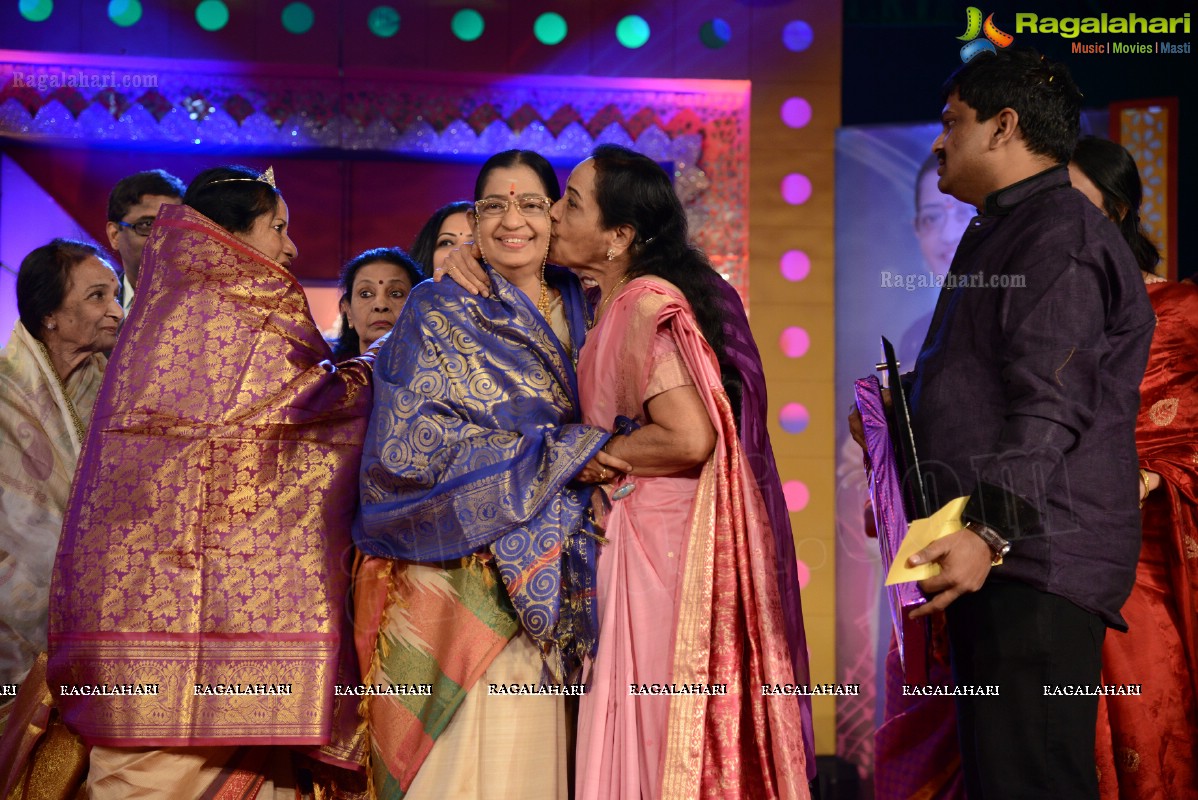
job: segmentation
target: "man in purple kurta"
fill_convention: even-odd
[[[1126,628],[1118,612],[1133,583],[1140,543],[1134,425],[1154,319],[1136,263],[1116,228],[1070,184],[1066,168],[1078,131],[1081,96],[1064,67],[1025,49],[975,56],[944,85],[943,131],[932,146],[940,161],[940,189],[980,210],[962,238],[912,377],[910,395],[912,425],[933,508],[965,495],[964,526],[912,556],[911,563],[939,562],[942,572],[920,584],[934,598],[912,616],[945,608],[956,687],[999,686],[1000,697],[957,696],[962,759],[969,798],[1097,797],[1094,745],[1097,697],[1091,690],[1099,683],[1104,627]],[[1052,687],[1070,690],[1055,697]]]

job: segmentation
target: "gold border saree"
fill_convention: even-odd
[[[66,520],[51,592],[49,681],[68,725],[90,743],[118,747],[226,745],[325,745],[324,758],[357,762],[361,745],[352,701],[334,706],[333,682],[357,683],[348,635],[342,636],[348,587],[351,520],[361,448],[371,397],[369,361],[359,358],[334,367],[297,281],[291,274],[187,206],[169,206],[161,211],[145,251],[138,301],[119,341],[93,417]],[[60,691],[64,686],[153,686],[154,693],[80,696]]]

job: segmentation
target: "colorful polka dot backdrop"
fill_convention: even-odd
[[[812,109],[810,104],[806,99],[799,97],[793,97],[785,100],[781,108],[781,118],[788,127],[796,129],[804,127],[812,120]]]
[[[804,280],[810,275],[810,259],[806,253],[800,250],[789,250],[782,255],[779,265],[782,276],[792,282],[799,282]]]
[[[803,174],[793,173],[783,179],[781,190],[783,200],[792,205],[800,205],[807,202],[810,198],[812,193],[812,185],[810,179]]]
[[[800,20],[790,21],[783,29],[782,34],[783,43],[788,50],[795,52],[801,52],[807,50],[811,45],[814,39],[814,32],[812,28],[807,22]]]
[[[807,487],[803,482],[796,480],[792,480],[783,482],[783,492],[789,512],[797,512],[803,510],[807,505],[809,501],[809,491]]]
[[[797,358],[805,356],[810,346],[810,337],[805,329],[796,326],[786,328],[782,333],[779,340],[781,350],[788,358]]]
[[[779,413],[779,419],[782,429],[788,433],[795,434],[801,433],[807,429],[810,420],[808,411],[805,406],[796,402],[785,403]]]

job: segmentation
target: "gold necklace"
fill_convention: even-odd
[[[539,311],[544,318],[548,321],[550,314],[550,297],[547,284],[542,273],[540,285],[540,293],[536,305]]]
[[[594,318],[594,324],[597,324],[600,317],[608,305],[614,298],[622,286],[629,281],[631,275],[625,274],[612,288],[599,306]]]
[[[550,315],[551,305],[551,299],[547,282],[545,276],[548,253],[548,248],[547,246],[542,262],[540,278],[540,288],[538,298],[535,305],[543,317],[548,321]],[[482,263],[487,264],[486,254],[482,250],[480,243],[480,251],[482,254]]]
[[[48,349],[42,340],[36,340],[61,391],[68,411],[79,440],[81,447],[85,439],[86,429],[77,413],[68,393],[65,384],[55,368]]]
[[[550,299],[549,290],[545,276],[548,251],[547,246],[543,259],[540,276],[540,291],[536,306],[545,320],[549,321],[551,303]]]

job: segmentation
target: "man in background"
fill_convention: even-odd
[[[120,299],[127,316],[132,304],[146,240],[160,208],[164,204],[180,204],[186,187],[180,179],[160,169],[155,169],[136,173],[124,178],[115,185],[109,195],[106,231],[110,246],[119,256],[123,273]]]

